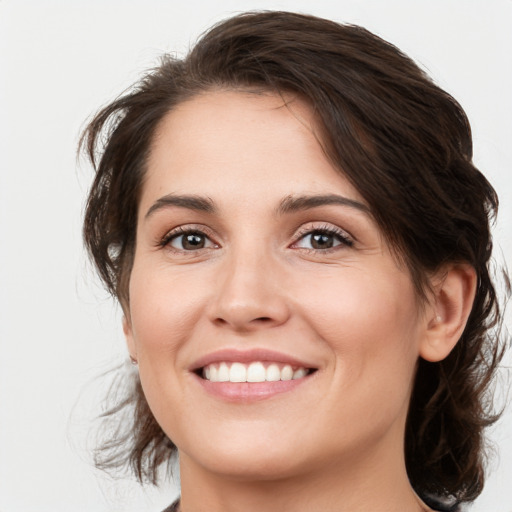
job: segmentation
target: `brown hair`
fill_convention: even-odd
[[[349,179],[371,207],[373,215],[398,257],[407,264],[420,297],[425,299],[429,275],[449,262],[466,262],[475,268],[478,278],[476,296],[465,331],[452,353],[438,364],[419,360],[406,428],[405,451],[408,476],[419,495],[431,493],[469,502],[477,497],[483,488],[483,429],[495,420],[487,392],[501,355],[497,326],[501,317],[488,267],[492,247],[489,224],[499,205],[496,193],[483,175],[472,164],[472,142],[469,122],[459,103],[433,83],[418,66],[395,47],[359,26],[345,25],[310,16],[284,12],[262,12],[237,15],[208,30],[183,61],[167,56],[129,92],[100,111],[85,130],[81,144],[85,146],[97,173],[88,198],[84,224],[84,241],[106,286],[125,308],[129,304],[128,287],[135,244],[136,215],[149,148],[156,128],[162,118],[180,102],[213,88],[253,88],[280,93],[291,91],[300,95],[312,106],[322,125],[322,144],[333,165]],[[139,479],[156,482],[158,465],[169,460],[175,448],[152,417],[138,380],[126,399],[106,415],[112,420],[120,410],[134,413],[127,430],[115,430],[113,440],[100,450],[100,463],[105,467],[130,463]]]

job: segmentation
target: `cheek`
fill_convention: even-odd
[[[407,275],[387,270],[366,276],[355,274],[352,278],[348,273],[338,284],[332,280],[329,285],[324,287],[324,291],[308,303],[307,311],[310,319],[323,342],[327,344],[334,355],[333,361],[338,368],[342,386],[349,386],[362,381],[374,382],[379,374],[382,378],[381,383],[387,382],[391,385],[395,380],[399,380],[402,387],[411,380],[418,354],[418,346],[420,333],[418,310],[414,288]]]
[[[382,334],[394,331],[398,333],[413,330],[418,322],[418,313],[413,285],[408,278],[397,272],[392,275],[375,272],[364,276],[361,272],[346,272],[338,279],[326,279],[321,283],[306,283],[300,301],[307,305],[307,309],[314,312],[314,317],[318,320],[317,324],[331,337],[338,335],[363,337],[373,346],[378,342]],[[368,336],[362,336],[364,332]]]
[[[199,298],[195,287],[181,285],[179,279],[174,279],[170,276],[164,276],[162,270],[153,265],[142,265],[142,262],[135,262],[130,281],[130,303],[132,335],[136,350],[140,377],[143,390],[149,406],[160,425],[165,425],[172,433],[176,428],[175,411],[184,408],[182,402],[184,395],[180,376],[183,371],[183,366],[180,361],[182,350],[197,322]]]
[[[189,280],[185,277],[174,274],[168,276],[157,268],[148,268],[141,265],[134,265],[130,282],[130,306],[133,331],[138,350],[149,353],[157,351],[172,352],[185,342],[191,330],[197,322],[204,303],[204,298],[199,287],[194,286],[194,280]]]
[[[184,272],[171,272],[165,267],[144,258],[135,261],[130,280],[130,305],[132,333],[137,355],[141,383],[150,408],[160,424],[170,426],[170,431],[175,431],[176,418],[173,412],[187,406],[182,403],[185,396],[183,374],[187,373],[184,358],[188,353],[186,348],[204,312],[204,305],[207,301],[204,287],[195,286],[197,276],[191,276]]]
[[[324,338],[334,353],[333,386],[337,391],[332,395],[338,398],[333,407],[337,412],[335,422],[344,422],[345,415],[362,423],[369,422],[378,430],[405,416],[408,406],[418,355],[419,330],[417,309],[414,291],[406,279],[398,286],[391,288],[386,281],[380,282],[372,281],[371,286],[363,286],[359,279],[359,285],[347,290],[333,307],[334,301],[325,301],[332,306],[323,315],[332,319],[329,323],[326,318],[324,324],[330,327],[323,331]]]

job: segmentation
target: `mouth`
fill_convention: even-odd
[[[196,370],[195,373],[203,379],[215,383],[220,382],[243,383],[256,383],[269,382],[288,381],[302,379],[316,371],[316,369],[276,362],[260,361],[255,361],[248,363],[224,361],[216,363],[208,364]]]
[[[244,351],[227,349],[212,353],[196,361],[189,369],[206,392],[220,399],[232,402],[246,402],[257,401],[275,396],[296,389],[306,382],[313,381],[313,377],[320,368],[285,354],[263,349],[257,349]]]

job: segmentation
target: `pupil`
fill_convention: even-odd
[[[204,237],[198,234],[189,234],[184,237],[183,242],[183,248],[186,249],[194,249],[203,248],[204,246],[205,240],[204,242]]]
[[[332,235],[328,234],[321,233],[317,233],[312,235],[312,247],[316,249],[322,249],[329,248],[333,247],[333,239]]]

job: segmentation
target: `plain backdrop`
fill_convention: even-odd
[[[170,483],[159,490],[142,489],[132,480],[114,480],[91,468],[90,455],[94,441],[90,433],[93,415],[99,412],[106,384],[96,376],[126,359],[119,310],[100,287],[84,255],[80,234],[83,203],[93,173],[86,164],[76,165],[76,148],[79,132],[91,114],[131,84],[167,50],[183,54],[205,28],[235,12],[253,9],[279,9],[299,11],[365,26],[407,52],[465,107],[473,127],[476,162],[500,193],[502,207],[495,233],[498,263],[512,262],[512,0],[366,0],[253,1],[245,0],[147,0],[99,1],[0,0],[0,512],[158,512],[176,496],[177,485]],[[512,412],[509,407],[491,435],[498,454],[489,463],[490,476],[484,492],[471,509],[475,512],[512,512]],[[503,372],[498,395],[502,400],[510,384]]]

